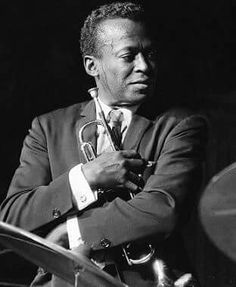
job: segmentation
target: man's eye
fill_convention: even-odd
[[[151,60],[156,60],[158,56],[158,52],[155,50],[150,50],[152,51],[147,52],[146,57]]]
[[[122,58],[124,61],[128,62],[132,62],[134,60],[135,56],[136,55],[130,54],[125,54],[127,55],[123,55]]]

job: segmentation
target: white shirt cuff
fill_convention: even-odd
[[[82,210],[88,206],[96,201],[97,201],[97,192],[92,191],[83,173],[81,168],[82,164],[78,164],[69,171],[69,181],[73,196],[74,196],[75,202],[77,206],[78,210]]]
[[[72,216],[67,218],[67,229],[69,244],[70,249],[72,249],[79,246],[79,245],[84,244],[84,243],[81,237],[81,233],[80,231],[78,219],[76,216]]]

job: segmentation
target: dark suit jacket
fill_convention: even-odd
[[[108,240],[110,248],[124,243],[151,236],[155,236],[157,242],[164,238],[174,230],[181,210],[186,198],[194,197],[201,184],[202,176],[202,165],[204,160],[207,128],[206,120],[203,116],[194,114],[189,111],[176,109],[157,116],[154,121],[138,114],[134,115],[123,144],[124,148],[137,150],[143,158],[157,161],[157,166],[144,170],[145,188],[131,200],[126,201],[119,197],[101,207],[95,205],[78,214],[83,240],[95,250],[104,249],[104,239]],[[11,183],[7,196],[1,207],[1,219],[7,222],[37,233],[44,236],[74,209],[68,177],[69,170],[78,163],[85,162],[77,138],[78,131],[82,125],[95,118],[95,108],[93,102],[81,103],[40,116],[34,119],[29,133],[25,139],[20,160],[20,165],[16,171]],[[89,128],[90,132],[87,136],[92,142],[96,143],[95,130]]]

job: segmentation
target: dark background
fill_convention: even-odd
[[[91,0],[84,1],[72,0],[28,1],[8,0],[0,0],[0,120],[1,133],[0,150],[1,154],[0,193],[0,202],[4,198],[13,173],[17,166],[23,140],[30,127],[33,117],[42,113],[87,99],[87,90],[93,86],[93,81],[85,75],[79,50],[79,31],[84,20],[89,11],[105,1]],[[153,24],[156,28],[159,44],[160,61],[159,66],[159,83],[156,94],[156,105],[164,108],[178,103],[194,106],[208,116],[210,123],[210,134],[207,163],[207,170],[206,183],[219,171],[236,160],[236,118],[234,112],[236,108],[236,58],[235,54],[236,42],[236,2],[221,0],[210,0],[162,1],[148,0],[142,2],[150,12],[150,18],[153,17]],[[196,209],[185,231],[186,246],[191,263],[203,287],[219,287],[236,286],[236,264],[226,257],[212,245],[206,236],[200,222]],[[23,267],[16,264],[13,274],[21,272]],[[3,268],[1,273],[5,276],[7,271]]]

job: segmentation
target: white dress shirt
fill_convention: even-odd
[[[83,173],[81,168],[82,164],[78,164],[69,171],[69,181],[74,201],[78,210],[82,210],[96,201],[97,201],[98,197],[97,191],[92,190],[89,185]],[[70,248],[73,248],[83,243],[80,232],[78,220],[76,216],[67,219],[67,229],[69,241]],[[103,126],[98,125],[97,132],[97,151],[96,151],[98,155],[104,152],[112,151],[111,147]],[[122,122],[121,130],[122,134],[122,143],[125,136],[128,128],[132,119],[132,114],[136,111],[138,107],[136,106],[131,108],[118,108],[123,112],[124,118]],[[100,99],[99,101],[106,119],[112,108],[103,103]],[[100,119],[98,111],[97,102],[96,105],[96,118]]]

